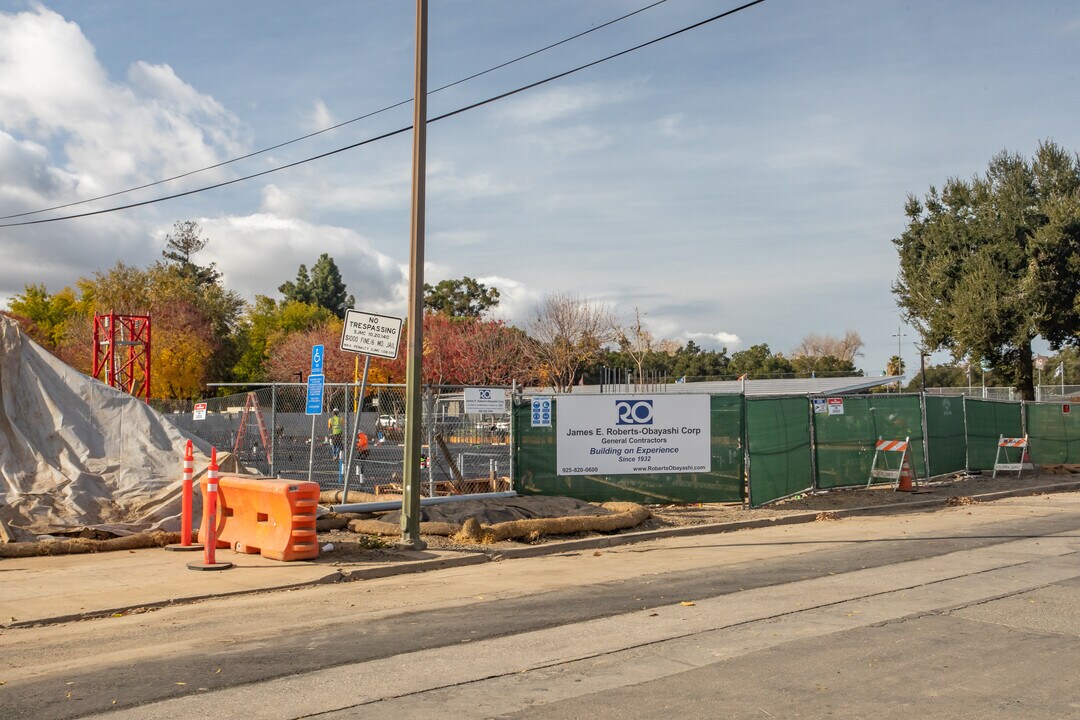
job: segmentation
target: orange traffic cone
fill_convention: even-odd
[[[913,485],[913,472],[909,460],[905,454],[902,462],[897,486],[894,491],[901,492],[914,492],[916,491]]]

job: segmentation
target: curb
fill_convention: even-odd
[[[501,551],[493,553],[493,559],[509,559],[533,557],[607,547],[612,547],[657,539],[722,533],[748,529],[800,524],[817,521],[819,514],[826,512],[835,517],[845,517],[924,510],[946,505],[948,497],[901,503],[815,511],[764,519],[685,526],[560,542]],[[1080,480],[1049,485],[1028,487],[969,496],[978,501],[986,501],[1056,492],[1080,490]]]

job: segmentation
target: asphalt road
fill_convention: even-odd
[[[105,711],[113,718],[226,717],[391,717],[640,718],[692,716],[743,718],[991,717],[1080,718],[1080,691],[1073,689],[1080,657],[1080,496],[1059,495],[887,518],[866,518],[653,542],[611,550],[523,560],[243,598],[220,599],[128,617],[8,631],[3,634],[0,703],[5,718],[73,718]]]

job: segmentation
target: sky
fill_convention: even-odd
[[[734,352],[762,343],[787,354],[807,335],[858,332],[866,344],[857,366],[876,376],[899,349],[908,367],[918,367],[918,333],[902,323],[891,288],[899,268],[892,240],[904,231],[904,200],[952,177],[972,177],[1003,148],[1031,156],[1042,139],[1080,151],[1080,6],[1070,0],[1017,3],[1011,0],[770,0],[642,49],[427,126],[426,282],[473,276],[502,293],[498,316],[522,326],[541,297],[561,292],[604,304],[626,322],[639,310],[653,336]],[[0,0],[0,216],[26,213],[110,194],[221,163],[399,103],[397,107],[320,135],[166,184],[0,223],[34,220],[146,201],[267,171],[410,126],[416,3],[399,1],[165,0]],[[37,282],[54,292],[119,262],[145,266],[160,258],[165,235],[178,220],[196,219],[211,242],[195,259],[218,264],[227,286],[251,301],[257,294],[280,297],[276,288],[326,251],[335,259],[359,310],[405,315],[409,266],[412,134],[405,131],[331,156],[222,187],[131,209],[48,223],[0,228],[0,304]],[[429,21],[429,90],[433,90],[649,6],[655,0],[431,0]],[[667,0],[622,21],[428,97],[429,119],[513,90],[708,19],[740,4],[724,0]]]

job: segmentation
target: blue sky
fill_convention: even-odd
[[[763,342],[786,354],[807,334],[859,332],[866,344],[858,366],[877,375],[897,349],[898,314],[890,289],[898,268],[891,240],[902,231],[904,199],[952,176],[972,176],[1001,148],[1031,154],[1041,138],[1080,151],[1079,6],[1072,2],[769,0],[744,12],[547,85],[429,126],[426,280],[473,276],[501,289],[503,317],[521,324],[539,297],[554,291],[582,294],[628,319],[638,307],[654,336],[736,351]],[[412,93],[414,4],[405,0],[296,2],[274,0],[31,2],[0,1],[0,215],[24,212],[126,188],[235,157],[407,99]],[[176,220],[196,218],[212,241],[204,254],[246,298],[268,294],[325,251],[335,258],[359,308],[403,315],[407,274],[411,136],[407,133],[314,163],[180,200],[85,219],[0,230],[0,299],[19,293],[26,282],[44,282],[52,292],[119,260],[144,265],[160,256],[164,235]],[[546,1],[431,0],[429,87],[436,88],[650,4],[648,0]],[[431,117],[599,58],[735,7],[733,2],[671,0],[566,45],[430,97]],[[268,169],[411,124],[410,104],[329,133],[167,186],[173,192]],[[918,365],[913,329],[903,328],[902,351],[908,366]],[[123,197],[138,200],[164,194],[160,187]],[[79,208],[108,207],[115,199]]]

